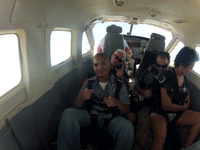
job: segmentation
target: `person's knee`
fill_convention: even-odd
[[[74,112],[75,112],[75,108],[68,108],[64,110],[61,117],[63,119],[71,118]]]
[[[167,133],[167,130],[158,130],[154,131],[154,136],[158,137],[156,138],[159,139],[161,141],[165,141]]]
[[[134,124],[136,120],[136,116],[137,117],[135,113],[131,113],[126,116],[129,121],[133,124]]]
[[[132,123],[127,120],[125,120],[121,122],[120,126],[119,130],[120,128],[119,132],[121,132],[123,134],[127,135],[127,137],[134,137],[135,133],[134,128],[132,124]]]

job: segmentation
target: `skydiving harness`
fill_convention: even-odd
[[[178,111],[173,113],[176,113],[176,115],[172,121],[170,123],[167,113],[169,112],[165,111],[162,107],[157,111],[159,111],[161,115],[163,115],[166,119],[168,123],[167,136],[165,143],[164,149],[169,150],[174,148],[174,145],[178,146],[175,148],[178,149],[181,147],[182,143],[180,136],[177,131],[175,127],[175,125],[180,116],[182,115],[183,111]],[[158,80],[160,84],[162,84],[165,89],[166,89],[167,93],[170,97],[172,102],[179,105],[183,105],[184,103],[184,99],[177,99],[177,95],[175,97],[175,93],[178,92],[178,94],[181,93],[183,94],[184,93],[188,91],[187,87],[185,86],[186,76],[184,76],[184,79],[183,88],[178,86],[178,82],[175,70],[172,67],[172,72],[174,79],[174,83],[175,85],[172,87],[174,88],[173,92],[169,84],[169,83],[166,82],[166,78],[162,74],[158,76],[157,77]],[[177,83],[177,85],[175,84]],[[174,87],[175,86],[177,87]]]
[[[105,118],[103,126],[104,129],[108,129],[107,128],[112,119],[117,116],[121,115],[121,113],[119,109],[115,106],[116,107],[106,107],[108,106],[104,103],[101,102],[104,100],[99,100],[93,93],[89,101],[87,101],[84,109],[86,109],[91,115],[91,124],[93,125],[97,125],[98,121],[97,120],[97,115],[93,114],[91,114],[91,110],[94,109],[92,106],[94,104],[107,110],[102,111],[100,110],[96,110],[97,112],[102,113],[108,114],[111,113],[112,115],[112,117],[110,118]],[[122,84],[123,80],[122,82],[118,77],[117,79],[115,93],[114,97],[117,99],[119,99],[119,93],[122,86]],[[88,89],[92,89],[92,85],[94,81],[95,80],[88,80]],[[95,100],[95,101],[93,100],[94,98]]]
[[[170,97],[172,102],[179,105],[183,105],[184,101],[185,100],[176,100],[174,99],[175,93],[175,91],[172,91],[171,87],[170,86],[166,81],[166,79],[164,75],[162,74],[160,74],[157,76],[156,77],[160,84],[162,84],[165,89],[166,89],[167,93]],[[176,122],[182,114],[183,112],[184,111],[179,111],[174,113],[176,113],[176,114],[175,118],[170,122],[171,125],[175,125]],[[186,78],[184,75],[184,86],[183,88],[179,88],[178,91],[181,92],[186,92],[188,90],[185,86],[185,82]],[[168,111],[164,111],[163,109],[158,110],[162,113],[162,114],[167,120],[169,123],[168,117],[166,113]],[[175,71],[173,67],[172,69],[175,81],[176,82],[178,83],[177,77]]]
[[[144,81],[146,84],[146,89],[149,89],[151,85],[152,85],[154,80],[156,77],[155,73],[156,75],[156,65],[153,65],[148,68],[148,72],[144,79]]]
[[[183,101],[174,100],[173,97],[174,99],[175,92],[171,90],[171,89],[170,85],[166,82],[166,79],[164,75],[162,74],[157,74],[156,76],[156,65],[153,65],[149,67],[148,72],[144,79],[144,81],[146,84],[146,89],[148,89],[152,88],[154,80],[156,79],[159,83],[163,85],[163,86],[167,91],[167,93],[170,97],[173,103],[181,105],[183,104]],[[183,112],[181,111],[177,111],[179,112],[175,112],[176,114],[175,118],[169,123],[171,124],[175,124],[176,122]],[[159,113],[160,113],[167,119],[168,123],[169,121],[168,117],[166,113],[168,112],[164,110],[163,110],[162,106],[160,110],[159,108]],[[175,71],[174,70],[173,68],[172,70],[174,75],[175,81],[176,82],[178,83]],[[184,87],[183,89],[182,87],[182,91],[186,91],[188,89]],[[152,95],[154,98],[158,100],[156,96],[154,95]]]

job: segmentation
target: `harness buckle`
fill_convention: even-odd
[[[165,80],[165,76],[164,76],[160,74],[158,74],[158,75],[154,77],[158,80],[160,84],[164,82]]]

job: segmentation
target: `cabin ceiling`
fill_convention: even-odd
[[[175,32],[176,31],[179,35],[183,35],[187,37],[189,33],[200,32],[200,0],[127,0],[127,4],[124,6],[113,6],[113,0],[8,0],[0,0],[0,23],[10,22],[27,21],[36,21],[50,23],[57,23],[62,25],[73,26],[83,28],[87,25],[89,25],[92,20],[103,17],[103,21],[107,21],[111,20],[131,22],[134,18],[138,18],[138,23],[148,23],[167,28]]]

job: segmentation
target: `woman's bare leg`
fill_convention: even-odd
[[[179,126],[183,127],[186,126],[192,126],[187,140],[183,148],[187,148],[191,145],[192,145],[200,130],[200,113],[195,111],[187,110],[180,116],[181,117],[177,120],[176,125]]]
[[[154,135],[153,137],[153,141],[150,149],[153,150],[163,150],[164,144],[166,139],[167,131],[167,121],[164,116],[160,115],[156,115],[152,117],[151,116],[150,121],[151,127],[153,131]]]

